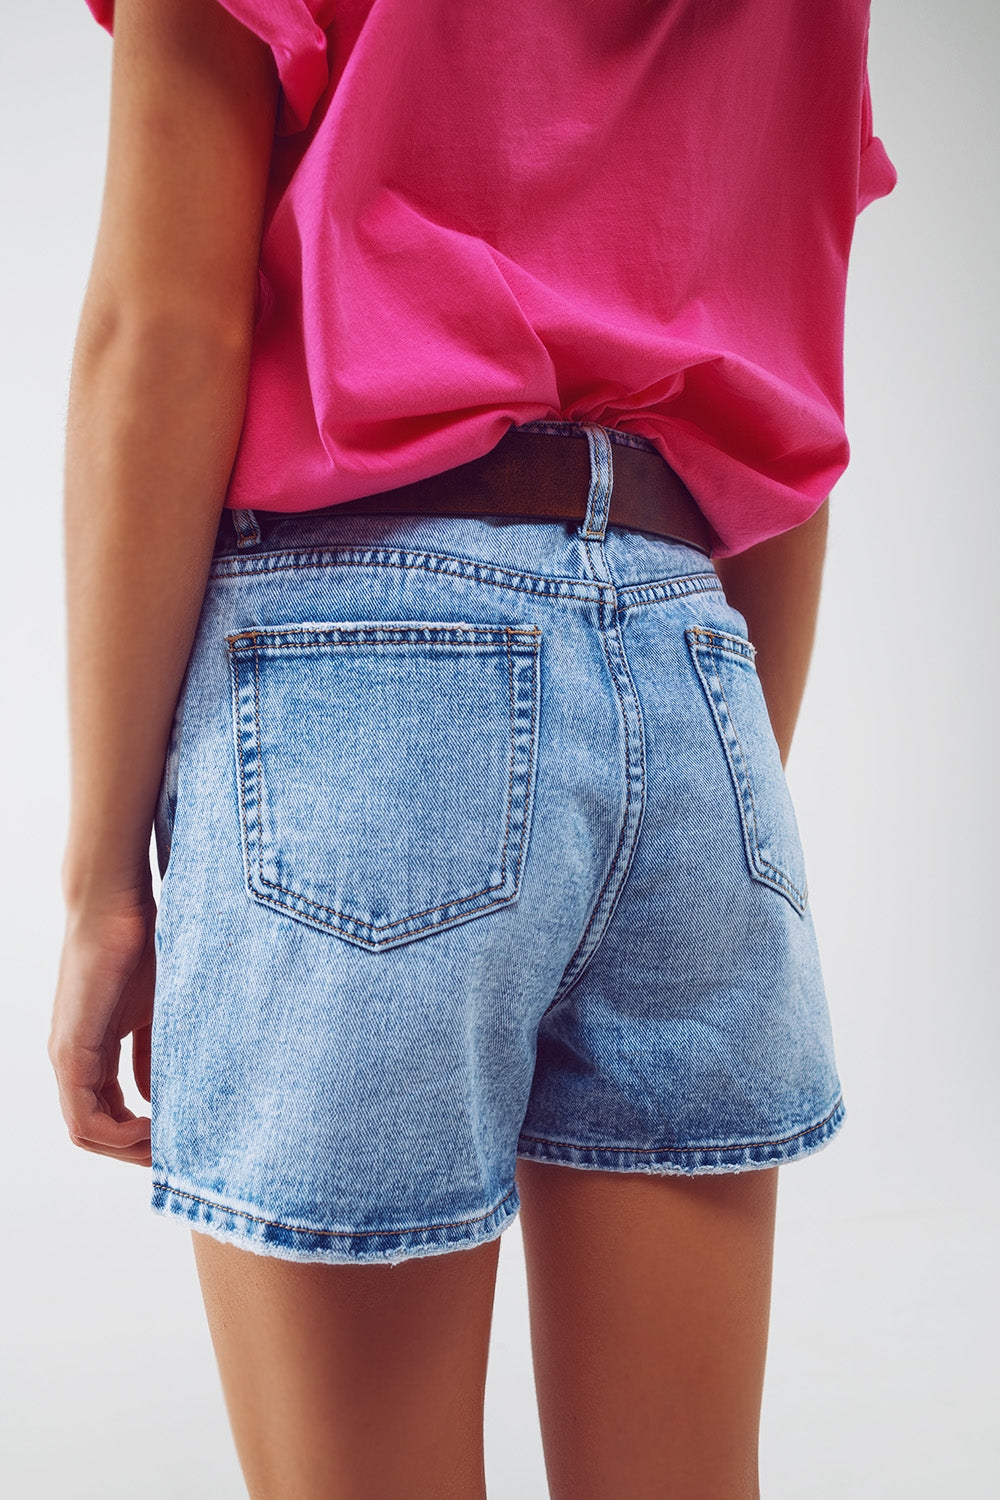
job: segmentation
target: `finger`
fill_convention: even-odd
[[[132,1034],[133,1075],[140,1095],[147,1103],[151,1101],[151,1039],[152,1029],[150,1025],[135,1028]]]
[[[77,1148],[93,1154],[103,1155],[114,1159],[147,1166],[151,1166],[151,1142],[147,1139],[126,1147],[114,1147],[98,1141],[90,1141],[84,1138],[76,1138],[73,1143]]]
[[[80,1142],[81,1149],[127,1163],[148,1167],[152,1166],[151,1150],[149,1146],[138,1146],[121,1150],[115,1150],[95,1144]]]
[[[99,1105],[90,1091],[80,1090],[64,1100],[63,1109],[71,1140],[77,1145],[90,1149],[96,1147],[107,1148],[115,1151],[126,1150],[149,1142],[151,1126],[150,1117],[138,1116],[126,1109],[119,1118],[115,1118]]]
[[[116,1153],[149,1150],[151,1142],[148,1119],[130,1122],[133,1128],[120,1134],[113,1134],[101,1126],[100,1117],[96,1116],[92,1121],[82,1123],[80,1127],[69,1131],[71,1143],[81,1149],[106,1151]]]

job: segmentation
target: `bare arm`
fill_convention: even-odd
[[[152,998],[151,826],[173,711],[200,613],[215,534],[242,423],[252,330],[261,223],[277,97],[272,58],[267,48],[210,0],[117,0],[109,152],[101,223],[75,349],[67,427],[65,498],[71,782],[70,825],[63,866],[67,926],[50,1040],[65,1119],[78,1145],[148,1164],[148,1122],[129,1115],[117,1086],[118,1042],[131,1032],[138,1043],[137,1074],[142,1080]]]
[[[730,602],[746,618],[751,638],[758,649],[757,666],[783,763],[787,758],[800,708],[813,647],[827,537],[829,503],[828,499],[807,523],[732,558],[719,560],[716,566]]]

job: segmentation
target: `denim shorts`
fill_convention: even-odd
[[[516,1157],[619,1172],[702,1174],[768,1168],[818,1150],[840,1127],[843,1109],[796,822],[742,616],[729,606],[710,559],[694,547],[605,521],[615,442],[591,428],[592,480],[583,522],[323,512],[259,521],[253,512],[224,512],[195,644],[177,707],[155,822],[161,874],[153,1039],[153,1208],[200,1231],[261,1254],[315,1262],[394,1262],[496,1238],[517,1212]]]

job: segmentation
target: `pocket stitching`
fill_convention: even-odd
[[[808,902],[808,889],[801,890],[787,874],[765,858],[761,850],[755,802],[749,765],[720,677],[718,695],[725,709],[725,724],[712,686],[703,668],[699,655],[717,653],[727,655],[755,672],[754,661],[755,649],[750,643],[722,632],[708,631],[698,627],[690,627],[685,632],[695,665],[719,734],[736,792],[745,843],[753,871],[757,877],[783,894],[800,914],[805,912]],[[739,767],[734,762],[734,758],[726,731],[728,725],[739,754]],[[749,798],[749,821],[746,803]]]
[[[263,873],[263,841],[258,837],[258,873],[261,883],[280,893],[290,896],[319,911],[325,911],[355,926],[365,927],[374,933],[405,925],[409,922],[445,909],[450,906],[464,905],[502,887],[507,875],[496,885],[486,887],[479,891],[388,923],[372,924],[363,923],[348,914],[327,906],[303,894],[270,881]],[[503,848],[502,869],[506,872],[506,852],[513,798],[514,759],[512,746],[510,774],[508,782],[507,811]],[[258,745],[261,738],[259,706],[259,653],[254,648],[255,682],[255,703]],[[513,678],[513,663],[508,632],[507,647],[509,674]],[[511,726],[513,735],[514,723],[513,690],[511,681]],[[273,648],[280,651],[290,648],[285,642]],[[289,905],[274,897],[276,905]]]
[[[279,911],[300,916],[330,932],[347,937],[342,928],[315,915],[322,910],[351,927],[350,939],[373,950],[384,946],[386,939],[365,940],[356,929],[382,935],[439,911],[466,906],[501,886],[496,885],[388,923],[370,924],[268,880],[263,871],[263,845],[260,809],[262,783],[259,748],[261,741],[258,637],[282,635],[283,630],[243,632],[226,637],[237,717],[236,734],[240,776],[240,808],[247,884],[252,898]],[[472,629],[494,635],[499,629],[504,634],[509,673],[511,748],[502,867],[506,873],[507,851],[517,778],[516,734],[517,727],[512,636],[528,637],[520,643],[533,678],[529,727],[528,758],[521,778],[525,787],[524,809],[517,865],[521,863],[529,827],[538,701],[536,674],[541,634],[536,627],[480,626]],[[246,779],[240,712],[239,656],[254,658],[258,812],[251,814],[247,808]],[[261,884],[292,898],[289,902],[254,887],[251,875],[250,838],[257,844],[257,874]],[[468,914],[478,916],[517,900],[518,885],[511,892]],[[300,641],[271,641],[271,650],[276,652],[312,648],[319,643]],[[404,633],[389,626],[383,630],[376,625],[368,628],[375,637],[398,638]],[[454,919],[425,925],[427,931],[454,925],[466,914],[458,910]],[[359,631],[343,644],[358,644],[362,639]],[[437,640],[429,636],[427,644],[442,645],[439,629]],[[252,642],[251,646],[238,647],[236,642]],[[424,935],[419,929],[411,934],[414,938]],[[440,629],[458,629],[450,623]],[[413,627],[428,632],[428,625]]]
[[[258,848],[257,874],[261,884],[292,898],[311,910],[303,914],[296,905],[261,891],[252,891],[254,896],[278,909],[307,915],[322,923],[322,918],[312,916],[315,912],[324,911],[353,927],[379,933],[385,932],[449,907],[461,907],[500,887],[488,886],[479,891],[388,923],[369,924],[336,909],[328,907],[299,892],[278,885],[267,878],[263,871],[263,843],[258,832],[256,841]],[[510,778],[508,784],[507,813],[504,844],[504,868],[506,859],[506,847],[509,836],[515,763],[512,752]],[[258,651],[254,648],[252,652],[255,670],[255,710],[258,744],[260,739]],[[485,912],[514,899],[512,895],[500,898],[481,909]],[[513,674],[513,664],[509,629],[507,635],[507,652],[511,677]],[[241,785],[245,792],[245,778],[243,774],[243,753],[240,745]],[[283,643],[272,648],[276,650],[295,649],[291,643]],[[249,834],[250,819],[243,803],[244,823]],[[340,930],[331,923],[323,923],[326,929],[335,932]],[[531,727],[534,731],[535,706],[533,697]],[[527,776],[529,780],[533,759],[533,754],[529,758]],[[521,849],[526,831],[522,832]],[[259,828],[259,814],[255,820]],[[514,728],[513,710],[511,723]],[[511,685],[511,697],[513,701],[513,690]]]

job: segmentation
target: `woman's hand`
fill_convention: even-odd
[[[151,1165],[149,1117],[137,1115],[126,1106],[119,1080],[121,1041],[131,1034],[133,1075],[142,1097],[150,1101],[150,1043],[155,971],[154,929],[156,909],[151,896],[128,894],[98,908],[72,909],[68,913],[49,1041],[49,1055],[57,1077],[62,1112],[73,1143],[85,1149],[144,1166]]]

